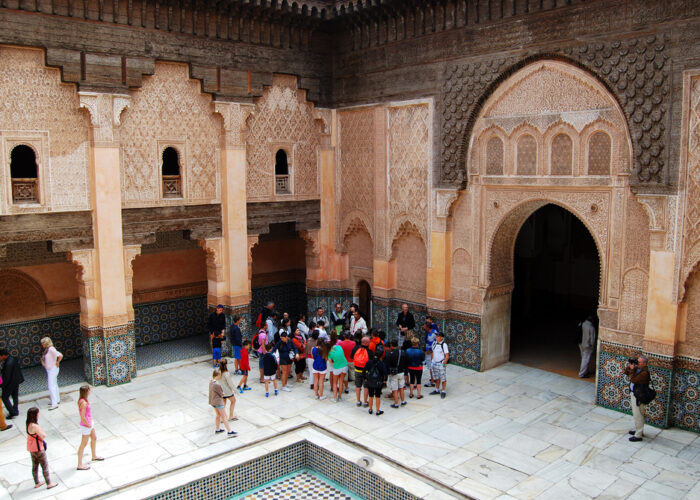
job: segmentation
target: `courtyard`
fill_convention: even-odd
[[[446,487],[445,494],[483,499],[530,498],[698,498],[700,494],[700,435],[687,431],[646,426],[644,442],[629,443],[627,432],[632,426],[632,416],[595,406],[592,383],[512,363],[483,372],[448,365],[448,395],[446,400],[427,395],[422,400],[410,399],[405,407],[392,410],[383,398],[384,414],[378,417],[354,406],[354,393],[346,394],[341,402],[317,401],[307,385],[291,384],[292,392],[268,397],[254,375],[250,380],[251,390],[237,397],[236,413],[240,420],[231,423],[239,437],[229,438],[213,433],[213,413],[206,397],[211,369],[208,357],[203,356],[143,370],[129,384],[113,387],[95,386],[90,399],[98,438],[98,453],[107,459],[103,462],[93,462],[89,471],[76,471],[76,449],[80,440],[75,386],[63,387],[60,409],[48,413],[48,399],[44,393],[25,395],[13,428],[0,434],[0,497],[75,499],[102,495],[226,453],[308,423],[327,429],[392,462],[432,478]],[[41,409],[39,420],[47,434],[51,475],[60,485],[51,490],[33,488],[23,420],[27,408],[36,405]]]

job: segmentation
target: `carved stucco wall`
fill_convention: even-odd
[[[336,193],[340,200],[338,212],[340,223],[340,233],[341,242],[345,238],[356,219],[361,221],[371,238],[374,230],[375,194],[374,180],[375,172],[375,126],[374,111],[371,107],[352,110],[343,110],[338,113],[339,143],[339,173],[336,184],[339,191]]]
[[[426,288],[427,255],[426,246],[414,225],[407,222],[402,225],[397,236],[392,245],[392,258],[395,262],[396,284],[394,297],[418,303],[425,303]]]
[[[691,271],[700,263],[700,74],[696,74],[689,79],[689,99],[687,111],[687,143],[685,213],[683,224],[683,237],[681,273],[680,284],[684,285]]]
[[[566,47],[554,48],[543,54],[537,49],[528,50],[517,56],[492,57],[487,60],[455,63],[445,66],[440,104],[441,128],[440,153],[437,168],[437,179],[440,184],[458,186],[465,180],[464,164],[471,147],[469,141],[483,105],[495,89],[512,74],[531,61],[551,54],[576,62],[601,79],[613,92],[631,129],[634,163],[629,166],[633,183],[663,183],[668,175],[668,146],[667,116],[671,109],[669,75],[671,65],[665,35],[572,44]]]
[[[285,75],[274,75],[273,86],[265,89],[261,98],[256,101],[254,111],[248,119],[247,152],[248,165],[247,178],[247,197],[249,201],[275,200],[274,169],[276,151],[283,148],[287,154],[292,180],[293,199],[311,199],[319,197],[318,174],[318,151],[321,140],[319,127],[315,119],[313,104],[306,100],[306,92],[298,89],[296,77]]]
[[[686,317],[684,322],[685,330],[681,335],[679,345],[679,350],[678,354],[697,357],[700,350],[700,269],[696,269],[688,278],[686,285],[685,304]]]
[[[428,215],[430,187],[430,106],[426,103],[420,104],[389,107],[388,114],[389,203],[390,233],[393,239],[402,223],[408,221],[414,225],[423,241],[429,241]]]
[[[601,265],[600,302],[606,308],[609,304],[609,282],[619,283],[624,269],[641,271],[625,274],[625,326],[630,329],[638,328],[630,322],[635,317],[645,317],[646,301],[645,274],[648,270],[649,229],[644,210],[635,200],[626,183],[631,154],[624,117],[613,98],[601,84],[577,67],[557,61],[537,61],[514,74],[492,93],[475,125],[469,160],[470,184],[454,206],[453,275],[459,281],[468,282],[471,274],[476,285],[488,289],[490,294],[506,293],[512,285],[512,256],[515,239],[522,224],[535,210],[548,203],[560,205],[580,219],[592,235],[598,250]],[[596,132],[607,134],[610,139],[610,174],[588,175],[589,139]],[[532,135],[537,148],[534,174],[525,177],[517,175],[518,141],[525,134]],[[496,136],[503,142],[503,175],[488,175],[488,154],[495,148],[487,145]],[[474,219],[481,220],[477,238],[472,242],[460,219],[468,216],[468,205],[480,208]],[[459,302],[468,301],[470,297],[464,288],[452,283],[453,299]],[[617,310],[620,284],[614,286],[612,308]],[[625,218],[618,215],[628,213],[632,232],[625,232]],[[564,133],[571,141],[555,140]],[[623,264],[623,247],[628,255]],[[609,327],[616,329],[620,327],[616,322]],[[561,165],[571,162],[571,167]]]
[[[123,205],[132,207],[174,204],[182,204],[183,200],[161,199],[161,176],[162,152],[168,145],[178,150],[183,181],[183,197],[185,202],[215,202],[219,200],[220,187],[219,183],[220,137],[222,133],[221,121],[213,112],[211,95],[201,93],[200,82],[189,78],[188,65],[168,63],[156,63],[154,75],[144,78],[142,87],[131,92],[132,101],[122,114],[120,131]]]
[[[2,156],[0,162],[0,213],[15,213],[20,210],[27,211],[54,211],[85,210],[90,208],[88,159],[89,151],[89,117],[84,111],[80,111],[79,99],[74,85],[62,84],[59,70],[45,67],[43,50],[9,47],[0,47],[0,145]],[[39,167],[39,174],[41,207],[21,209],[11,204],[10,175],[9,163],[11,150],[16,144],[27,144],[35,150]]]
[[[361,278],[372,284],[373,280],[373,243],[369,233],[365,227],[356,219],[354,224],[351,225],[345,238],[343,247],[348,256],[348,264],[353,285]]]

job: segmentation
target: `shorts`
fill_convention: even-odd
[[[221,358],[221,348],[216,348],[215,346],[212,351],[213,360],[220,360]]]
[[[378,388],[368,388],[369,397],[375,397],[380,398],[382,389],[381,387],[376,387]]]
[[[277,375],[266,375],[262,378],[267,381],[271,381],[275,380],[276,376]]]
[[[239,346],[233,346],[233,351],[234,349],[233,355],[234,359],[236,359],[240,360],[241,358],[241,347]]]
[[[422,368],[419,370],[413,370],[409,369],[409,383],[412,385],[420,385],[421,383],[422,376],[423,372]]]
[[[431,376],[434,381],[446,381],[446,373],[445,366],[442,361],[437,362],[433,362],[431,365]]]
[[[312,374],[323,374],[323,375],[327,374],[328,370],[327,368],[324,370],[320,370],[322,371],[316,370],[312,370]]]
[[[263,369],[264,368],[263,363],[263,358],[262,355],[259,359],[259,369]]]
[[[86,427],[82,425],[79,425],[81,432],[82,435],[85,436],[89,436],[94,428],[93,426],[89,427]]]
[[[248,370],[242,370],[241,373],[242,376],[247,376],[249,372]]]
[[[363,373],[362,371],[354,370],[354,379],[356,388],[362,388],[365,382]]]
[[[220,410],[225,408],[225,405],[212,405],[215,409]]]
[[[404,376],[403,372],[393,375],[388,375],[388,381],[389,389],[393,392],[405,388],[405,383]]]
[[[279,361],[279,365],[281,366],[285,366],[293,364],[289,357],[281,357]]]
[[[334,376],[338,376],[342,374],[346,374],[348,372],[348,368],[349,367],[345,366],[344,367],[336,369],[333,369],[332,372]]]

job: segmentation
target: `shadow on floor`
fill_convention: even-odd
[[[203,336],[196,336],[143,346],[136,349],[136,358],[137,370],[144,369],[211,353],[208,339]],[[46,373],[42,366],[35,366],[22,370],[25,380],[20,386],[20,396],[48,390],[47,384]],[[85,377],[83,369],[83,358],[62,361],[58,379],[59,387],[64,387],[85,382]]]

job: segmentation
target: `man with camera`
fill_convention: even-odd
[[[629,377],[630,383],[630,399],[634,421],[635,429],[628,432],[631,436],[628,441],[635,442],[642,441],[644,424],[644,412],[647,404],[638,403],[635,393],[635,386],[640,385],[648,386],[650,383],[650,375],[647,366],[648,359],[641,355],[638,359],[630,358],[624,373]]]

